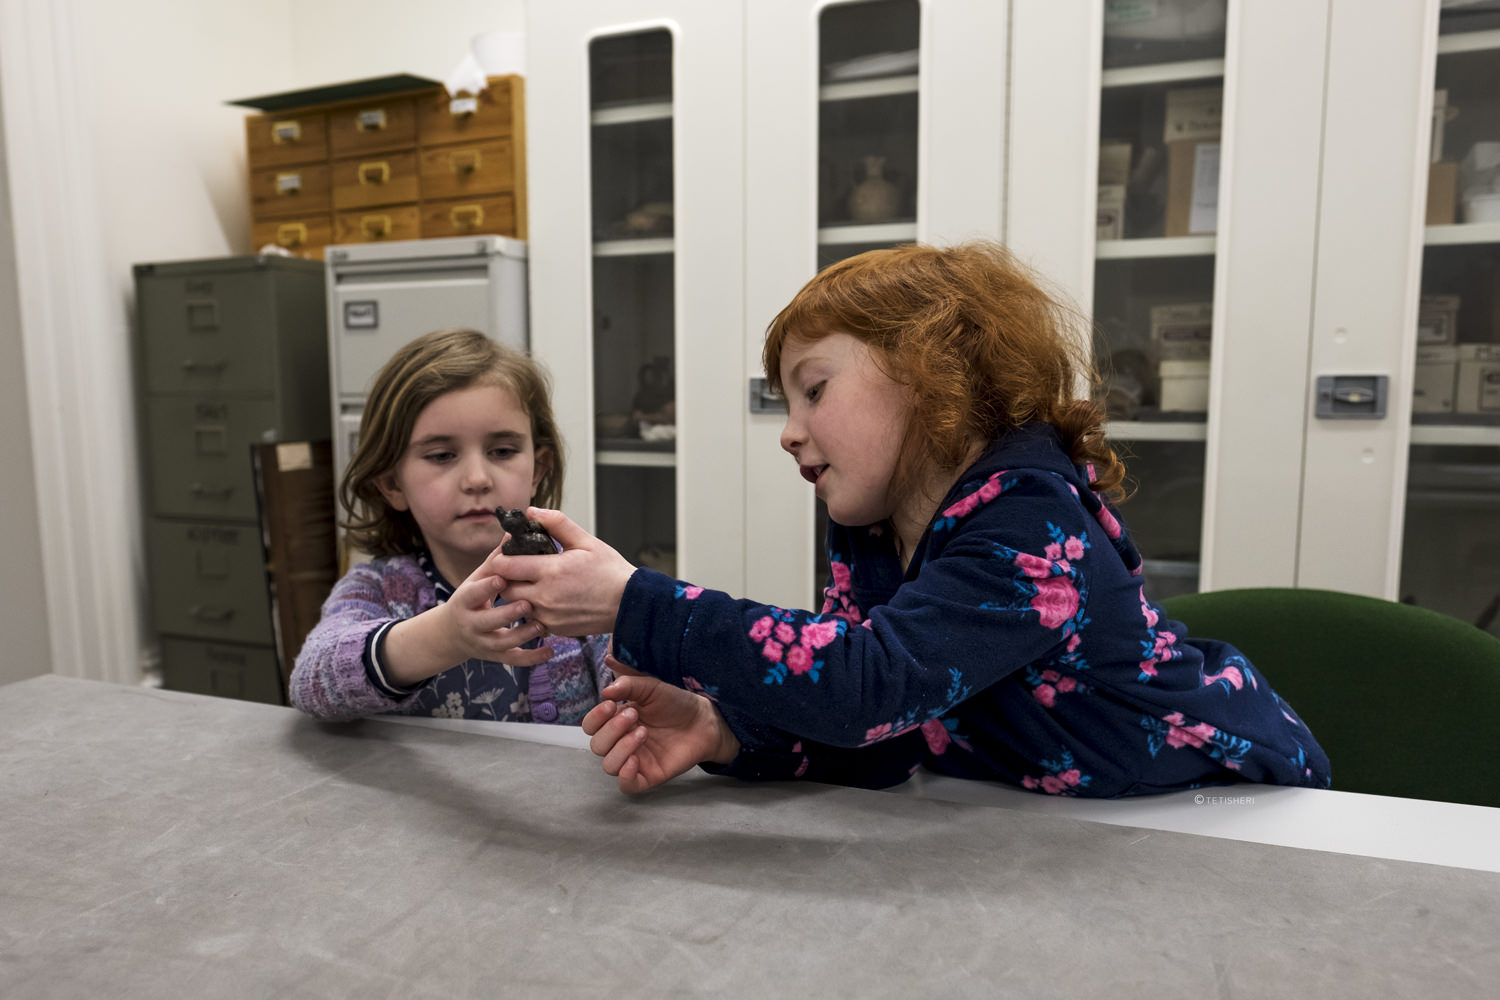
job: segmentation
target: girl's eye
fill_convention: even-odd
[[[431,462],[439,463],[447,461],[453,457],[453,453],[448,451],[440,451],[436,452],[431,452],[424,455],[424,459]]]
[[[826,382],[817,382],[805,391],[805,398],[810,402],[814,402],[821,396]]]
[[[491,450],[491,455],[502,460],[511,458],[519,454],[519,449],[508,447],[496,448]]]

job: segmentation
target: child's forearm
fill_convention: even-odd
[[[445,621],[444,606],[440,604],[412,618],[401,621],[391,627],[385,635],[381,663],[386,678],[394,684],[405,686],[416,685],[465,661],[469,656],[453,642],[453,628]]]

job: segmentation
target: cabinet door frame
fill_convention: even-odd
[[[1199,590],[1259,585],[1294,585],[1298,575],[1303,443],[1309,394],[1308,362],[1321,157],[1323,64],[1330,0],[1229,0],[1227,10],[1222,151],[1214,272],[1214,349],[1211,357]],[[1095,205],[1101,109],[1103,0],[1077,5],[1015,0],[1006,241],[1090,315],[1094,311]]]
[[[1379,420],[1307,421],[1297,584],[1395,599],[1398,595],[1408,461],[1434,76],[1436,63],[1438,0],[1375,0],[1366,4],[1334,3],[1331,16],[1322,195],[1319,205],[1316,299],[1310,360],[1311,375],[1380,374],[1389,378],[1386,416]]]
[[[817,271],[818,196],[819,20],[829,8],[863,0],[753,0],[745,6],[747,173],[744,378],[762,377],[761,352],[766,325]],[[946,244],[970,238],[1000,239],[1004,212],[1006,97],[1011,2],[1007,0],[920,0],[916,240]],[[747,594],[754,600],[805,608],[823,581],[812,578],[817,554],[814,493],[796,474],[779,441],[784,415],[776,412],[749,414],[745,426],[745,476],[757,495],[744,511]]]
[[[741,6],[708,0],[582,0],[566,4],[529,2],[527,39],[531,321],[533,353],[547,364],[554,376],[554,406],[569,457],[564,509],[587,529],[596,524],[592,350],[593,260],[590,191],[589,42],[599,37],[664,27],[673,33],[674,309],[675,322],[677,563],[679,576],[702,585],[739,593],[744,583],[745,468],[741,457],[745,417],[743,369],[739,359],[744,311],[744,44]]]

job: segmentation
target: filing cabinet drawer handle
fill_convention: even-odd
[[[299,141],[301,137],[300,121],[295,120],[285,120],[272,123],[271,132],[273,144],[278,145],[289,144]]]
[[[477,204],[454,206],[450,211],[450,222],[455,229],[469,229],[476,228],[483,224],[484,218],[484,212],[482,206]]]
[[[192,618],[202,621],[223,623],[228,621],[233,617],[235,612],[232,608],[213,608],[203,605],[195,605],[188,608],[188,613]]]
[[[223,359],[209,360],[199,360],[189,359],[181,362],[181,368],[186,373],[220,373],[227,365],[227,360]]]
[[[233,486],[211,487],[195,482],[190,485],[189,491],[194,498],[208,499],[227,500],[233,495]]]
[[[390,167],[387,161],[373,161],[360,163],[357,173],[360,185],[383,184],[388,183],[390,178]]]
[[[476,173],[480,168],[482,161],[481,151],[476,149],[456,150],[449,154],[450,167],[455,174]]]
[[[389,215],[382,214],[380,215],[366,215],[361,218],[360,228],[366,237],[373,239],[390,234],[391,228],[391,219]]]
[[[307,226],[302,223],[286,223],[278,226],[277,233],[277,243],[282,246],[291,247],[303,244],[307,237]]]

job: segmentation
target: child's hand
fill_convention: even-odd
[[[475,657],[516,666],[530,666],[546,662],[554,653],[546,646],[529,649],[520,648],[525,644],[548,634],[546,627],[534,619],[526,602],[518,601],[496,606],[494,602],[504,584],[504,580],[485,573],[483,565],[455,590],[452,596],[438,608],[445,612],[450,633],[462,654],[455,664]],[[530,618],[519,626],[514,623]]]
[[[511,556],[492,554],[478,571],[508,580],[503,592],[507,600],[524,601],[532,607],[534,617],[555,633],[577,636],[612,632],[624,589],[636,567],[612,548],[588,533],[560,511],[529,507],[527,516],[541,523],[564,550],[554,555]]]
[[[589,711],[582,721],[582,729],[591,736],[590,750],[602,758],[604,772],[617,776],[620,791],[631,795],[658,786],[703,762],[730,763],[738,755],[740,744],[710,700],[644,675],[628,675],[619,678],[600,693],[605,700]]]

